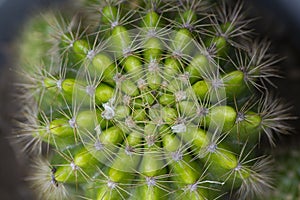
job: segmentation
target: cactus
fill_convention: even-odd
[[[34,155],[31,180],[41,199],[152,199],[192,199],[196,200],[217,199],[251,199],[263,197],[267,189],[272,189],[272,160],[269,156],[258,152],[257,145],[262,140],[267,139],[271,145],[275,144],[276,134],[290,132],[290,127],[284,122],[289,119],[288,108],[268,90],[272,77],[278,77],[275,66],[280,59],[269,53],[269,42],[253,39],[248,25],[253,20],[244,18],[242,2],[231,4],[224,1],[193,0],[171,1],[166,0],[124,1],[85,1],[79,2],[80,13],[72,19],[68,14],[49,12],[45,18],[34,19],[21,46],[21,81],[18,94],[20,103],[24,105],[16,137],[24,145],[24,149]]]

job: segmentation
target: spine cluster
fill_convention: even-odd
[[[270,43],[262,40],[253,40],[248,26],[251,20],[245,19],[241,2],[233,4],[224,1],[188,0],[173,1],[165,0],[123,1],[106,1],[83,1],[79,16],[71,18],[66,15],[50,13],[44,18],[36,19],[25,38],[21,51],[21,57],[24,64],[22,76],[24,81],[20,85],[19,99],[24,105],[22,112],[25,117],[19,124],[17,136],[26,149],[34,153],[34,165],[31,179],[41,198],[46,199],[87,199],[110,200],[128,199],[132,200],[179,199],[200,200],[223,199],[250,199],[263,197],[266,190],[272,188],[271,159],[268,155],[256,155],[256,148],[262,138],[267,138],[271,145],[275,144],[274,134],[287,132],[291,129],[284,121],[289,119],[288,109],[267,89],[272,77],[277,77],[275,65],[279,60],[268,52]]]

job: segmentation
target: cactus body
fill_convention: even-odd
[[[50,24],[45,23],[45,29],[40,31],[42,41],[48,38],[53,41],[45,44],[52,46],[50,53],[41,47],[37,58],[25,54],[30,70],[24,68],[28,77],[21,86],[25,94],[20,98],[25,102],[27,122],[20,123],[22,130],[20,136],[31,136],[39,158],[44,150],[38,145],[47,144],[47,158],[36,161],[36,167],[32,178],[41,195],[49,199],[142,199],[146,200],[165,199],[187,199],[200,200],[229,198],[250,199],[263,196],[265,190],[271,188],[270,161],[269,156],[255,156],[252,151],[262,136],[274,143],[273,132],[284,132],[288,128],[281,122],[289,118],[284,107],[267,95],[265,85],[274,74],[273,65],[276,61],[267,52],[268,45],[252,43],[248,44],[249,38],[246,25],[248,21],[242,18],[240,3],[231,8],[225,3],[215,5],[208,1],[191,1],[187,0],[175,2],[164,0],[150,0],[142,2],[131,3],[126,1],[86,2],[82,7],[84,17],[80,23],[75,18],[68,27],[66,22],[60,22],[50,13]],[[35,47],[29,37],[24,48],[26,52]],[[279,112],[283,117],[276,117]],[[91,18],[95,20],[83,20]]]

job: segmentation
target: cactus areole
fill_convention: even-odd
[[[274,133],[284,133],[289,128],[282,122],[287,119],[286,108],[270,95],[266,87],[272,77],[276,76],[274,66],[278,60],[268,52],[269,44],[263,41],[252,40],[248,25],[251,20],[245,19],[241,3],[231,4],[219,0],[217,4],[207,0],[193,0],[171,1],[166,0],[124,1],[85,1],[81,2],[79,16],[72,18],[67,15],[50,12],[43,18],[34,19],[27,31],[21,49],[22,76],[20,101],[24,104],[23,111],[25,118],[20,123],[17,135],[26,149],[34,154],[33,169],[30,178],[41,199],[81,199],[114,200],[127,199],[134,200],[179,199],[200,200],[223,199],[250,199],[263,197],[266,190],[272,187],[270,159],[267,155],[255,155],[255,149],[261,138],[266,138],[274,145]]]

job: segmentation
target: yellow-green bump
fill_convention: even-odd
[[[137,169],[137,168],[142,156],[136,153],[135,150],[136,152],[135,146],[139,144],[140,144],[142,138],[140,134],[140,133],[135,132],[131,132],[127,137],[124,144],[125,146],[120,148],[115,160],[114,161],[111,166],[108,173],[111,180],[115,182],[131,182],[133,178],[133,174]]]
[[[97,87],[95,91],[95,95],[96,103],[98,104],[102,104],[107,102],[113,97],[114,93],[114,88],[104,83],[100,83]]]
[[[168,58],[166,58],[164,62],[164,73],[166,77],[164,78],[173,77],[175,75],[179,73],[182,68],[182,67],[178,60],[172,57]]]
[[[236,121],[237,114],[234,108],[233,108],[229,106],[214,106],[209,109],[209,113],[208,114],[205,118],[205,126],[208,128],[212,128],[212,129],[221,131],[226,132],[232,129]]]
[[[146,61],[151,62],[153,60],[159,60],[161,56],[162,52],[162,44],[160,40],[160,39],[152,37],[152,38],[147,39],[147,40],[144,45],[144,53],[143,51],[144,58]]]
[[[174,174],[174,175],[173,179],[177,181],[181,185],[194,184],[197,180],[199,177],[201,172],[195,169],[197,169],[199,164],[196,163],[196,161],[192,161],[192,157],[189,155],[184,155],[184,152],[181,152],[180,148],[183,145],[177,136],[169,134],[168,132],[163,138],[163,146],[167,153],[168,151],[167,159],[172,174]]]
[[[77,56],[82,59],[86,57],[88,54],[90,50],[90,48],[88,42],[85,40],[76,40],[73,44],[73,50]]]
[[[260,115],[252,111],[249,111],[245,113],[238,113],[237,121],[230,133],[231,135],[232,136],[241,141],[244,142],[248,141],[256,143],[258,141],[259,137],[260,131],[262,131],[261,127],[261,123],[262,119]]]
[[[236,70],[237,71],[233,71],[227,74],[222,77],[222,80],[224,84],[226,92],[226,96],[228,100],[233,100],[233,98],[238,97],[239,97],[247,91],[247,86],[244,79],[245,79],[244,73],[242,71]]]
[[[93,76],[94,73],[94,76],[102,76],[104,80],[105,81],[112,85],[114,85],[115,81],[114,80],[114,76],[115,76],[117,71],[117,67],[111,58],[107,55],[103,53],[98,53],[100,54],[95,55],[92,60],[92,65],[88,66],[91,67],[88,69]]]
[[[189,73],[191,85],[197,81],[202,79],[206,77],[207,78],[212,71],[212,66],[209,62],[208,58],[206,56],[199,54],[197,55],[195,55],[192,60],[189,64],[185,69],[185,71]]]
[[[128,75],[129,76],[135,81],[137,81],[143,74],[143,65],[141,61],[137,56],[132,55],[127,57],[126,57],[123,63],[122,62],[124,69]]]
[[[143,24],[145,28],[153,28],[158,26],[159,24],[159,20],[160,16],[154,11],[151,11],[147,13],[143,19]]]
[[[64,118],[57,118],[59,119],[54,119],[54,120],[50,122],[50,124],[49,128],[51,133],[58,136],[62,137],[66,137],[72,135],[74,135],[74,128],[72,127],[71,126],[68,119]]]
[[[191,33],[188,29],[182,28],[183,29],[179,29],[175,34],[174,39],[172,42],[174,52],[172,53],[176,56],[181,57],[184,55],[190,55],[192,50],[193,50],[192,46],[193,42],[193,38]]]
[[[79,150],[75,148],[73,153],[75,153],[74,157],[65,164],[60,164],[60,165],[56,167],[55,177],[56,181],[60,182],[75,183],[80,183],[84,182],[92,176],[94,175],[95,171],[94,167],[96,167],[98,163],[98,161],[83,147]],[[69,148],[69,151],[73,152],[72,148]]]
[[[112,45],[109,46],[113,49],[112,50],[117,54],[117,57],[124,55],[126,55],[126,50],[127,51],[128,51],[127,53],[129,53],[132,42],[129,33],[125,27],[123,26],[117,26],[113,28],[111,35],[111,39]]]
[[[108,5],[110,6],[106,6],[100,11],[102,12],[101,21],[105,24],[110,24],[116,21],[118,16],[118,9],[114,6],[112,6]]]

